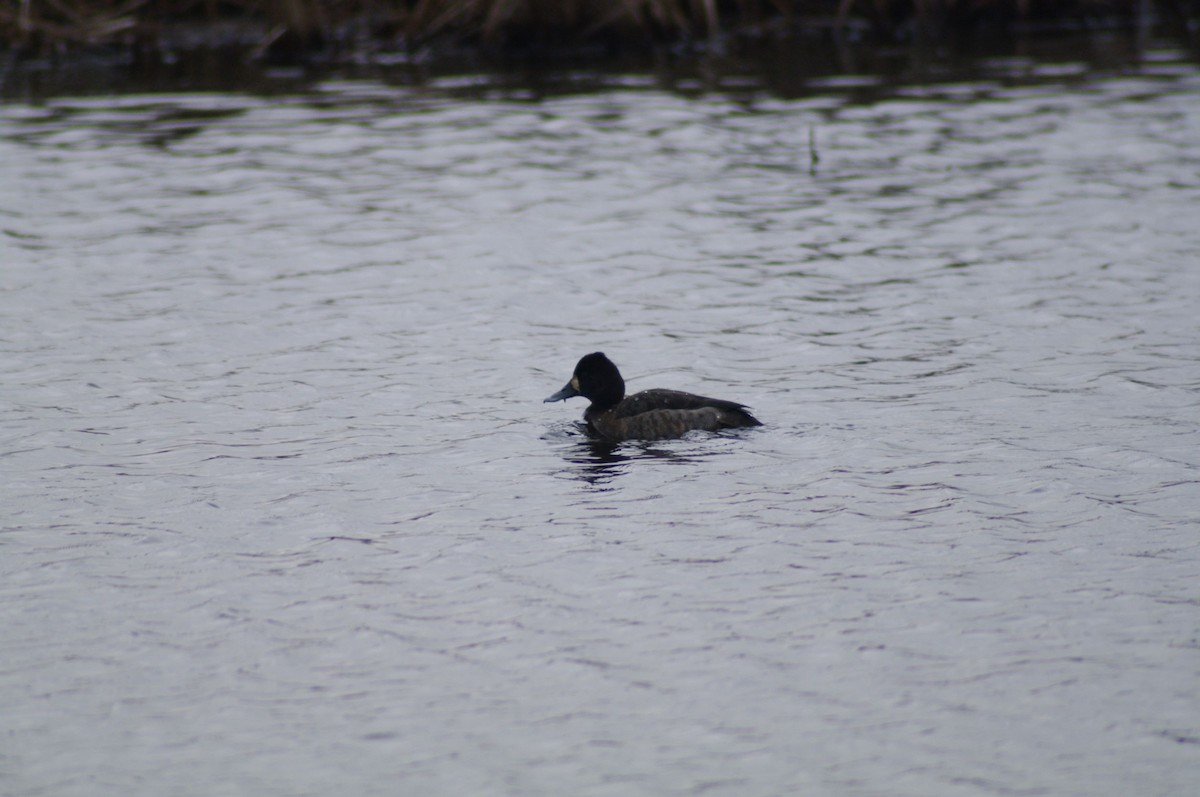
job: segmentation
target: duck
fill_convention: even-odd
[[[728,428],[756,427],[762,425],[743,404],[669,389],[649,389],[630,396],[625,396],[625,383],[616,365],[602,351],[583,356],[578,362],[570,380],[561,390],[544,399],[544,403],[561,401],[577,396],[583,396],[592,402],[583,415],[590,433],[609,441],[650,440],[678,438],[693,430],[715,431]]]

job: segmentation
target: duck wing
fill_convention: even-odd
[[[727,412],[746,414],[746,405],[730,401],[701,396],[685,392],[665,389],[651,389],[626,397],[615,409],[615,416],[623,418],[658,411],[714,409]]]
[[[606,409],[588,408],[584,415],[592,431],[610,440],[619,441],[636,439],[647,440],[676,438],[695,430],[716,431],[721,429],[759,426],[763,425],[742,404],[678,391],[656,389],[642,392],[625,398],[617,405]]]

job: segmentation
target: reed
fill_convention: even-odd
[[[377,47],[403,47],[435,41],[503,47],[548,42],[564,46],[598,39],[641,48],[652,42],[705,39],[725,32],[774,25],[787,29],[807,23],[837,27],[852,24],[883,37],[900,37],[916,24],[942,31],[1034,19],[1077,21],[1100,18],[1132,18],[1158,12],[1171,16],[1200,17],[1200,0],[866,0],[3,0],[0,4],[0,46],[17,53],[127,45],[157,46],[166,29],[215,23],[239,23],[259,37],[254,48],[261,52],[282,42],[302,54],[317,48],[350,47],[369,39]]]

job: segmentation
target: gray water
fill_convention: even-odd
[[[1173,52],[1151,53],[1137,69],[1093,75],[1073,64],[997,63],[995,80],[861,92],[862,80],[831,81],[794,100],[759,91],[670,93],[636,75],[596,93],[530,99],[469,78],[410,88],[347,80],[281,96],[177,94],[55,99],[0,105],[0,456],[0,793],[25,795],[1186,795],[1200,783],[1200,71]],[[633,389],[669,386],[749,403],[765,427],[605,449],[581,432],[582,401],[543,405],[587,351],[612,356]]]

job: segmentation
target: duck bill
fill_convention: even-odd
[[[581,394],[574,388],[573,380],[556,393],[543,400],[545,403],[561,401]]]

